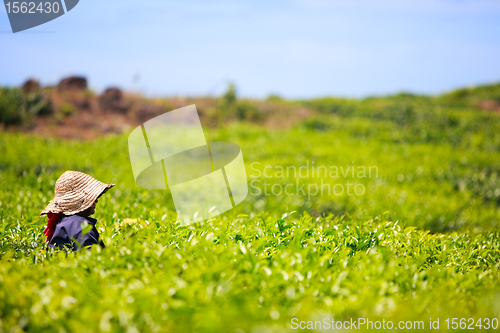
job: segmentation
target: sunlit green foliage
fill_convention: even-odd
[[[248,124],[247,119],[262,111],[252,101],[233,100],[233,119],[246,120],[215,129],[204,126],[207,141],[232,141],[242,148],[250,186],[248,198],[235,209],[215,219],[185,227],[176,222],[175,209],[168,192],[141,189],[135,185],[128,157],[126,133],[89,142],[37,138],[26,134],[0,133],[0,332],[20,331],[33,332],[167,332],[277,332],[290,330],[291,319],[308,320],[363,318],[393,320],[424,320],[427,329],[429,319],[441,318],[441,329],[446,318],[498,318],[500,314],[500,241],[498,235],[500,216],[500,115],[478,110],[468,104],[445,107],[442,100],[403,94],[395,96],[354,101],[337,99],[291,102],[274,97],[267,102],[279,107],[305,104],[317,112],[289,128],[268,128]],[[96,216],[106,248],[80,252],[46,251],[43,230],[46,219],[38,215],[52,197],[55,180],[66,170],[78,170],[117,185],[99,200]],[[300,193],[300,186],[347,184],[362,184],[366,190],[362,195]],[[313,175],[312,171],[317,167],[377,167],[369,178],[348,172],[337,177]],[[305,168],[307,176],[278,173],[281,167]],[[277,193],[276,189],[290,185],[295,194]]]
[[[329,318],[346,319],[361,317],[396,321],[454,317],[493,318],[498,315],[500,296],[496,289],[500,273],[500,243],[496,232],[475,237],[465,234],[433,235],[410,228],[403,229],[398,224],[376,220],[352,222],[330,217],[315,219],[307,216],[297,219],[292,216],[276,220],[258,216],[251,218],[241,216],[235,220],[220,218],[184,228],[170,220],[152,215],[143,223],[114,225],[108,221],[102,221],[103,235],[107,248],[77,253],[47,252],[40,246],[30,249],[30,244],[15,244],[23,249],[3,252],[0,268],[0,310],[1,326],[6,331],[15,326],[27,332],[54,331],[81,332],[114,331],[238,332],[285,331],[293,317],[302,320]],[[33,230],[22,237],[42,243],[37,222],[21,227]],[[20,241],[3,234],[4,246]],[[16,235],[15,226],[8,226],[7,234]]]

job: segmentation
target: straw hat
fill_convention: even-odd
[[[92,206],[93,204],[99,196],[109,189],[115,186],[115,184],[105,184],[84,173],[75,171],[66,171],[60,176],[55,185],[55,197],[40,214],[41,215],[52,213],[63,213],[66,215],[72,215],[85,210]]]

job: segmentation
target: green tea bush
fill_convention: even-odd
[[[38,242],[27,251],[28,244],[17,244],[22,250],[12,246],[21,230],[11,224],[2,230],[0,269],[0,328],[5,331],[18,330],[29,332],[51,331],[106,332],[134,331],[219,332],[283,332],[290,328],[292,318],[310,320],[363,318],[393,320],[423,320],[428,329],[428,318],[495,318],[500,300],[497,285],[500,274],[500,244],[496,233],[474,236],[465,234],[433,235],[411,228],[403,228],[397,223],[372,220],[354,222],[330,216],[316,219],[306,215],[297,219],[287,215],[277,220],[257,216],[241,216],[235,219],[219,218],[187,227],[180,226],[172,220],[151,216],[147,220],[130,223],[117,218],[101,221],[106,249],[97,248],[79,253],[44,250],[40,227],[35,223],[25,224],[22,229],[33,230],[28,235]]]
[[[35,116],[47,116],[52,114],[53,110],[52,103],[48,96],[41,92],[37,91],[38,92],[33,92],[28,95],[25,100],[26,106],[27,111],[29,115]]]
[[[236,118],[240,121],[256,121],[260,120],[263,116],[259,111],[256,105],[253,103],[247,100],[239,100],[236,106]]]
[[[304,105],[305,105],[319,111],[320,113],[325,114],[334,114],[344,116],[352,116],[354,112],[359,106],[359,102],[355,100],[351,100],[336,98],[328,97],[326,98],[322,98],[309,101],[303,101]]]
[[[438,101],[441,105],[446,106],[465,108],[477,107],[481,101],[492,101],[500,103],[500,83],[496,83],[498,84],[486,85],[475,87],[458,89],[438,97]]]
[[[76,108],[71,104],[67,102],[62,102],[59,108],[60,113],[64,116],[69,116],[75,113],[76,112]]]
[[[26,95],[20,90],[16,88],[0,87],[0,124],[4,124],[6,126],[21,125],[31,120],[33,116],[41,115],[43,116],[52,114],[53,110],[51,101],[46,95],[39,91],[33,92]]]
[[[15,88],[0,87],[0,123],[1,123],[7,126],[13,125],[17,125],[21,124],[25,120],[27,116],[24,102],[24,98],[23,94],[19,89]]]

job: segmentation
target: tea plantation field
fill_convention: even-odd
[[[238,143],[244,155],[250,194],[241,205],[217,218],[185,227],[177,222],[173,202],[167,192],[140,189],[135,185],[128,157],[127,133],[104,137],[90,142],[44,139],[22,133],[0,133],[0,332],[289,332],[305,328],[328,331],[331,323],[359,321],[352,331],[372,331],[368,324],[358,325],[365,319],[392,331],[410,328],[428,332],[439,318],[439,331],[494,330],[500,317],[500,118],[497,114],[449,104],[446,108],[411,96],[361,101],[316,100],[308,103],[320,112],[290,128],[268,128],[238,121],[215,129],[204,127],[208,140]],[[76,253],[46,249],[43,231],[47,219],[38,215],[53,196],[54,181],[66,170],[84,171],[100,180],[118,184],[100,199],[95,216],[106,247]]]

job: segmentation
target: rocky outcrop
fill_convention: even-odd
[[[41,86],[38,80],[31,78],[30,78],[21,86],[21,90],[22,90],[24,94],[29,94],[33,92],[39,91],[41,88]]]
[[[59,82],[58,86],[57,86],[59,91],[72,90],[83,90],[87,89],[88,85],[87,84],[87,79],[83,77],[79,77],[73,76],[74,77],[69,77],[64,79]]]
[[[100,107],[103,111],[110,112],[116,112],[126,114],[129,108],[129,104],[126,99],[122,91],[119,88],[113,87],[105,90],[99,97],[99,101]]]

